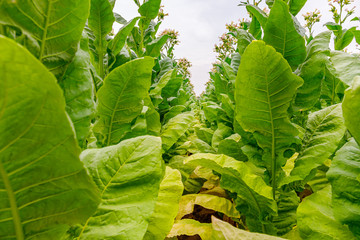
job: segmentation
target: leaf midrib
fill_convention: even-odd
[[[9,202],[13,218],[13,221],[17,240],[24,240],[24,232],[23,232],[21,220],[14,192],[11,186],[7,173],[4,168],[3,164],[0,157],[0,173],[2,177],[6,190],[8,197]]]

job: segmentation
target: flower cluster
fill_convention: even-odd
[[[179,32],[173,29],[166,29],[159,34],[160,37],[164,35],[168,35],[169,37],[169,41],[170,45],[174,46],[179,44],[180,43],[179,38]]]
[[[317,9],[316,8],[314,12],[308,12],[305,14],[303,14],[303,16],[306,22],[305,27],[308,28],[309,32],[310,32],[310,36],[312,36],[312,29],[315,23],[320,22],[321,15],[319,10]]]
[[[158,21],[163,21],[165,17],[169,15],[168,13],[164,13],[164,9],[162,8],[165,6],[161,5],[160,8],[157,18],[158,18]]]
[[[224,59],[230,54],[235,52],[236,48],[237,40],[232,34],[226,34],[224,33],[219,39],[220,43],[219,44],[215,44],[214,51],[214,52],[218,53],[218,58],[220,59]],[[245,19],[239,19],[238,22],[232,22],[228,24],[226,24],[226,29],[231,33],[235,33],[240,29],[244,29],[245,31],[248,27],[248,24],[249,20]]]
[[[345,9],[343,8],[350,5],[355,2],[353,1],[355,0],[328,0],[330,8],[330,12],[332,13],[335,23],[342,25],[346,20],[349,17],[354,14],[356,6],[351,7],[349,10],[349,8],[345,8]],[[344,15],[345,13],[345,17]]]
[[[182,74],[183,74],[184,78],[190,78],[191,76],[191,72],[190,74],[189,68],[193,66],[192,65],[190,61],[188,59],[184,58],[181,58],[177,60],[177,64],[178,68]]]

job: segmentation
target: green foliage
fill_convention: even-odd
[[[337,221],[334,217],[331,201],[331,186],[329,186],[313,194],[305,199],[299,206],[297,213],[298,219],[298,225],[301,238],[306,240],[307,239],[355,239],[349,230],[347,226],[343,225]]]
[[[272,8],[264,30],[264,41],[275,48],[277,52],[281,53],[285,59],[289,62],[289,64],[292,68],[296,68],[300,64],[302,63],[305,58],[306,54],[305,41],[303,37],[297,30],[292,17],[290,13],[287,5],[284,1],[280,0],[276,0]]]
[[[98,116],[98,119],[94,126],[94,130],[101,146],[107,146],[117,144],[131,128],[131,123],[141,112],[143,108],[142,104],[141,104],[148,94],[148,91],[150,87],[151,75],[153,64],[153,59],[148,57],[144,58],[138,59],[129,62],[119,67],[113,71],[105,78],[103,87],[97,92],[98,103],[96,115]]]
[[[80,223],[90,216],[95,210],[99,201],[98,194],[94,185],[90,180],[78,156],[80,151],[75,138],[71,124],[65,112],[65,101],[60,88],[56,82],[56,78],[36,59],[25,49],[11,40],[0,36],[0,65],[2,69],[0,73],[0,128],[2,135],[0,139],[0,205],[0,239],[28,239],[36,237],[38,239],[57,239],[67,231],[68,225]]]
[[[256,41],[248,46],[242,58],[236,82],[236,118],[244,130],[252,132],[258,143],[266,152],[263,158],[266,166],[270,171],[274,198],[277,185],[277,172],[284,163],[282,156],[284,151],[292,144],[296,142],[297,129],[291,124],[287,114],[287,110],[295,94],[296,89],[302,84],[302,79],[293,74],[290,67],[284,58],[271,47],[260,41]]]
[[[81,157],[90,175],[100,191],[101,202],[95,214],[88,219],[77,231],[77,239],[102,239],[106,238],[133,239],[142,239],[145,234],[153,212],[157,202],[159,188],[163,173],[161,154],[161,140],[159,137],[144,136],[123,141],[119,144],[99,149],[89,149],[82,152]]]
[[[0,24],[8,24],[20,28],[25,38],[23,43],[38,60],[42,63],[59,79],[63,74],[67,66],[72,60],[78,48],[78,44],[81,38],[83,29],[89,13],[90,3],[88,0],[83,0],[75,1],[70,0],[60,1],[38,0],[33,1],[27,0],[21,1],[1,1],[0,8]]]

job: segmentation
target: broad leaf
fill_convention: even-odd
[[[86,146],[86,139],[89,134],[90,126],[95,111],[94,92],[94,85],[91,70],[90,56],[88,52],[88,42],[86,38],[81,41],[81,49],[78,50],[74,59],[68,67],[60,84],[64,92],[66,103],[66,110],[74,124],[76,132],[76,136],[80,146],[83,148]]]
[[[342,106],[346,126],[352,135],[359,144],[360,142],[360,123],[359,119],[360,115],[359,108],[360,110],[360,77],[356,77],[353,82],[352,86],[350,88],[346,90],[345,95],[345,97]]]
[[[282,54],[289,63],[291,67],[295,68],[302,63],[306,56],[305,40],[298,32],[295,27],[294,22],[290,13],[288,5],[282,0],[276,0],[271,10],[266,26],[264,30],[264,41],[268,44],[273,46],[278,52]]]
[[[161,180],[163,173],[161,153],[161,139],[157,137],[147,136],[144,136],[123,141],[119,144],[99,149],[89,149],[82,152],[81,158],[88,170],[100,192],[101,202],[99,207],[95,214],[86,221],[79,231],[78,239],[125,239],[134,240],[143,239],[154,211],[158,195]]]
[[[56,78],[36,59],[25,49],[11,40],[0,36],[0,64],[1,68],[0,75],[0,129],[1,133],[0,146],[0,239],[60,239],[61,235],[66,231],[69,225],[75,224],[85,221],[96,209],[99,200],[96,188],[89,178],[83,165],[78,158],[80,150],[77,144],[71,124],[65,110],[65,101],[61,90],[56,82]]]
[[[302,239],[307,240],[319,239],[334,240],[343,239],[356,240],[352,234],[349,230],[347,226],[343,225],[334,218],[334,216],[331,201],[331,185],[304,199],[297,210],[298,224],[299,231]]]
[[[145,55],[148,56],[155,57],[155,58],[159,57],[161,50],[165,43],[168,41],[169,37],[168,35],[164,35],[154,40],[148,44],[146,46],[146,50]]]
[[[132,30],[137,22],[139,18],[139,17],[132,19],[131,21],[125,24],[124,25],[115,36],[113,40],[110,42],[109,47],[111,50],[113,55],[115,56],[120,53],[126,42],[127,37],[129,36]]]
[[[325,161],[334,153],[345,133],[346,129],[343,118],[342,113],[341,105],[334,105],[310,114],[306,127],[306,130],[301,150],[298,158],[295,162],[295,166],[289,178],[283,179],[287,183],[294,181],[309,179],[306,179],[314,169],[324,164]]]
[[[257,41],[250,44],[243,55],[236,82],[236,119],[245,131],[253,132],[258,143],[267,153],[264,160],[267,168],[272,173],[272,181],[273,191],[275,191],[277,185],[276,181],[278,169],[286,163],[281,159],[283,151],[289,147],[291,143],[296,142],[295,136],[297,135],[298,131],[290,122],[287,111],[298,87],[303,83],[302,79],[294,74],[285,59],[270,46],[266,46],[264,42]]]
[[[334,214],[335,218],[344,224],[348,225],[351,231],[359,238],[360,236],[360,207],[359,203],[360,199],[360,183],[357,179],[360,173],[360,149],[358,144],[352,139],[347,143],[337,152],[327,173],[327,176],[332,186],[332,199]]]
[[[360,59],[358,56],[343,52],[337,51],[331,53],[331,57],[330,59],[334,66],[339,77],[341,81],[350,86],[355,76],[360,76]]]
[[[131,61],[122,65],[111,72],[104,80],[104,84],[98,92],[97,95],[98,100],[97,113],[98,119],[94,126],[94,130],[101,145],[106,146],[117,144],[124,137],[125,133],[130,131],[131,123],[141,112],[143,108],[142,102],[148,95],[148,91],[150,87],[152,69],[154,60],[150,57],[146,57]]]
[[[150,219],[149,226],[143,240],[151,239],[164,239],[171,229],[172,227],[179,208],[179,202],[184,189],[183,184],[181,180],[181,173],[177,170],[166,167],[165,175],[160,185],[160,189],[154,212]]]
[[[81,38],[83,29],[88,16],[90,6],[88,0],[80,0],[76,1],[68,0],[57,1],[47,0],[29,0],[7,1],[3,0],[0,5],[0,23],[13,25],[20,28],[26,35],[33,39],[35,44],[31,48],[31,52],[59,79],[64,72],[68,63],[72,60],[78,48],[78,44]]]
[[[91,4],[90,13],[88,21],[88,26],[92,31],[95,37],[94,45],[96,49],[95,59],[97,60],[97,67],[98,73],[102,79],[105,77],[104,61],[104,57],[106,53],[107,49],[108,42],[106,41],[106,37],[112,30],[112,26],[115,20],[114,15],[112,11],[112,7],[109,0],[91,0]]]
[[[290,0],[289,3],[289,5],[290,13],[295,16],[298,14],[303,7],[307,1],[308,0]]]
[[[164,150],[166,151],[170,149],[178,140],[181,136],[182,137],[191,125],[194,120],[194,114],[191,112],[186,112],[180,114],[169,120],[167,124],[163,126],[163,128],[161,132],[162,144]]]

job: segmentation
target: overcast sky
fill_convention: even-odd
[[[193,83],[196,95],[200,95],[205,88],[205,84],[209,79],[209,72],[212,67],[212,63],[216,60],[216,55],[213,51],[214,45],[219,42],[218,38],[226,31],[225,24],[244,18],[248,18],[245,8],[237,6],[241,0],[162,0],[162,5],[164,5],[164,11],[169,15],[162,24],[159,31],[169,28],[179,31],[181,44],[176,46],[175,53],[176,58],[181,58],[185,57],[192,62],[192,67],[190,70],[192,74],[191,82]],[[316,24],[315,32],[319,32],[325,29],[321,26],[327,22],[332,21],[328,5],[328,0],[308,0],[304,8],[297,16],[299,21],[304,24],[302,14],[307,12],[312,11],[316,8],[320,10],[322,16],[321,23]],[[114,11],[118,13],[128,20],[139,15],[137,12],[137,7],[133,0],[117,0]],[[354,0],[356,6],[357,4],[356,16],[360,16],[360,0]],[[348,49],[355,50],[355,43]],[[115,26],[116,31],[119,26]]]

